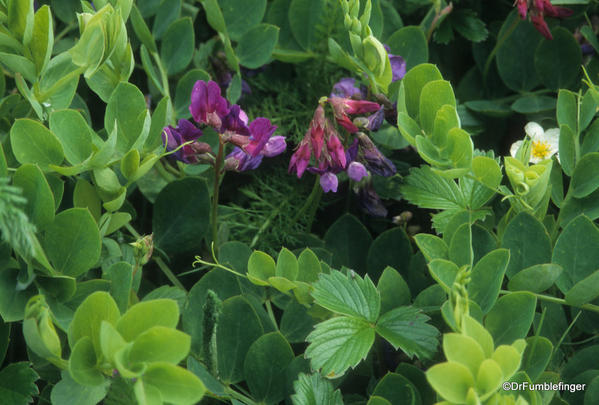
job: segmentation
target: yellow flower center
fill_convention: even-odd
[[[532,142],[532,146],[531,153],[532,157],[540,159],[545,159],[549,157],[550,153],[550,147],[548,143],[544,141],[534,141]]]

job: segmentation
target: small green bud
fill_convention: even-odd
[[[383,75],[385,68],[386,61],[388,57],[386,50],[380,41],[371,35],[365,38],[362,43],[363,53],[363,61],[366,65],[377,77]]]
[[[347,14],[345,14],[344,19],[344,25],[347,30],[351,30],[352,24],[352,18]]]
[[[134,255],[137,262],[141,265],[143,265],[147,263],[151,257],[153,252],[153,234],[145,236],[130,244],[134,249]]]
[[[371,17],[371,13],[372,7],[371,0],[367,0],[366,4],[365,4],[363,13],[361,17],[360,16],[360,21],[363,26],[368,26]]]
[[[359,0],[350,0],[349,9],[349,13],[351,17],[356,18],[358,17],[360,7],[360,3]]]
[[[341,6],[342,10],[344,14],[348,14],[349,13],[349,9],[348,0],[339,0],[339,2]]]
[[[357,18],[353,18],[352,20],[351,31],[356,34],[360,35],[362,31],[362,25],[358,19]]]

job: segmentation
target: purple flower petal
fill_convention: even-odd
[[[220,88],[216,82],[210,80],[207,84],[205,81],[197,81],[194,86],[191,95],[191,104],[189,108],[194,120],[198,123],[207,124],[218,130],[220,129],[223,120],[228,113],[228,103],[226,99],[222,97]]]
[[[262,149],[261,155],[268,157],[273,157],[278,155],[284,152],[286,148],[286,142],[284,136],[272,136],[265,145],[263,151]]]
[[[249,126],[250,133],[251,135],[249,144],[245,147],[245,151],[254,157],[258,155],[263,149],[273,133],[274,133],[277,127],[272,125],[269,119],[260,117],[255,119]]]
[[[347,173],[350,178],[355,181],[358,182],[363,178],[368,175],[368,173],[365,167],[362,163],[356,162],[354,161],[349,164],[347,169]]]
[[[222,133],[227,132],[233,134],[248,136],[250,135],[250,131],[246,124],[247,124],[247,116],[239,106],[240,105],[232,105],[227,115],[223,118],[220,132]]]
[[[405,76],[406,72],[406,62],[401,56],[397,55],[388,54],[391,66],[392,72],[392,81],[396,81],[401,79]]]
[[[242,171],[253,170],[257,168],[261,163],[264,156],[260,155],[253,157],[248,154],[240,148],[235,147],[233,151],[225,158],[225,169],[228,170],[242,172]]]
[[[336,175],[330,172],[328,172],[321,175],[320,180],[320,184],[322,188],[325,193],[330,191],[337,192],[338,184],[338,179]]]
[[[353,78],[342,78],[334,85],[331,93],[331,97],[351,98],[354,97],[364,98],[361,89],[356,86],[356,80]]]

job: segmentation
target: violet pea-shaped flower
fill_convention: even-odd
[[[197,123],[210,125],[217,130],[221,129],[223,119],[227,116],[229,109],[227,100],[221,96],[221,90],[217,83],[213,81],[206,82],[200,80],[195,83],[191,95],[191,104],[189,108],[194,119]]]

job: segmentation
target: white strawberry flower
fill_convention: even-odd
[[[559,147],[559,140],[560,132],[559,128],[552,128],[545,131],[537,122],[529,122],[524,129],[526,134],[530,139],[531,144],[530,149],[530,163],[535,164],[547,159],[551,158],[554,154],[558,153]],[[510,153],[512,157],[516,157],[516,154],[523,144],[523,141],[517,141],[510,147]],[[556,155],[559,162],[559,154]]]

